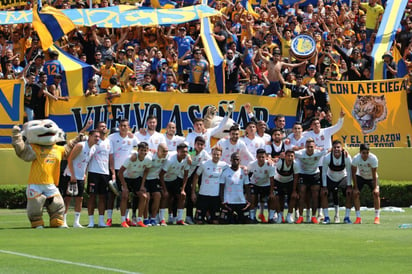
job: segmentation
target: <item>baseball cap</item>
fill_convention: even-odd
[[[308,66],[308,69],[311,70],[316,70],[316,66],[312,64]]]

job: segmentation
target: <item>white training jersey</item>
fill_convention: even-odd
[[[264,164],[261,166],[259,166],[257,159],[249,164],[247,168],[249,173],[253,173],[249,180],[251,185],[252,184],[258,186],[270,186],[270,178],[275,176],[275,171],[274,167],[269,164],[267,160],[265,160]]]
[[[90,172],[109,175],[109,155],[114,153],[113,152],[113,148],[112,148],[110,140],[106,138],[105,140],[100,139],[96,145],[93,146],[97,149],[96,150],[92,158],[89,163],[88,170],[88,172]]]
[[[320,172],[318,166],[320,166],[320,162],[321,158],[325,155],[326,151],[324,150],[320,151],[315,149],[313,154],[309,156],[306,152],[306,148],[302,150],[298,151],[295,152],[295,156],[299,165],[301,174],[312,175]]]
[[[181,136],[175,135],[170,139],[165,135],[164,135],[169,152],[170,151],[176,151],[177,149],[177,145],[184,142],[185,140],[185,138]]]
[[[246,199],[244,193],[244,185],[249,184],[248,175],[240,168],[235,171],[230,168],[226,168],[221,175],[220,180],[219,178],[221,184],[224,184],[224,202],[230,204],[242,204],[246,203]]]
[[[141,135],[140,131],[136,131],[135,134],[134,134],[139,141],[140,142],[144,142],[148,143],[150,151],[156,151],[160,143],[166,144],[166,140],[164,135],[160,133],[155,131],[151,136],[147,131],[145,135]]]
[[[265,144],[269,143],[270,141],[271,143],[271,136],[269,134],[265,133],[264,132],[263,136],[257,135],[264,140]]]
[[[285,160],[283,159],[279,159],[275,165],[275,174],[274,179],[279,182],[282,183],[288,183],[294,180],[294,175],[297,174],[301,173],[299,165],[297,161],[293,159],[293,164],[292,164],[288,166]],[[293,170],[290,169],[294,168],[293,169]]]
[[[220,139],[217,144],[219,146],[222,148],[222,155],[221,160],[227,163],[227,164],[231,164],[230,160],[231,156],[234,152],[238,152],[240,156],[240,161],[241,165],[247,166],[249,162],[255,160],[255,157],[251,154],[243,141],[239,139],[237,143],[233,145],[232,143],[231,145],[230,139]]]
[[[77,180],[84,180],[85,175],[88,164],[96,150],[95,146],[89,147],[87,140],[79,143],[82,147],[81,151],[72,161],[74,171],[74,175]],[[69,168],[68,164],[64,172],[65,177],[66,176],[70,176],[72,175]]]
[[[364,179],[369,180],[373,179],[372,172],[372,168],[377,168],[378,166],[378,158],[373,154],[369,152],[369,153],[368,157],[366,161],[364,161],[359,153],[355,155],[352,161],[352,166],[357,167],[356,175],[360,176]],[[378,178],[378,174],[376,174],[377,179]]]
[[[329,177],[332,181],[337,182],[341,180],[346,177],[347,185],[350,186],[351,184],[351,165],[352,161],[349,153],[346,158],[344,154],[345,153],[341,153],[341,157],[337,158],[333,155],[333,152],[332,152],[325,155],[323,159],[322,178],[322,186],[325,187],[327,186],[327,177]],[[330,168],[331,160],[332,156],[332,167],[335,169],[343,169],[341,170],[333,170]]]
[[[192,162],[189,169],[189,173],[188,175],[189,177],[193,174],[194,170],[204,162],[208,160],[211,160],[212,158],[209,153],[204,150],[206,149],[203,149],[200,153],[196,155],[192,155],[191,158]]]
[[[199,194],[207,196],[215,196],[213,197],[219,196],[220,186],[220,182],[219,180],[222,173],[225,169],[229,167],[228,164],[222,161],[218,161],[218,163],[214,163],[212,160],[208,160],[201,165],[200,165],[196,172],[197,175],[202,175],[201,186],[200,184]]]
[[[163,166],[167,159],[167,155],[165,158],[159,158],[157,154],[158,153],[156,153],[152,155],[152,162],[146,179],[148,180],[159,179],[159,174]]]
[[[184,178],[184,172],[185,170],[189,170],[190,167],[187,162],[187,158],[184,159],[179,162],[177,156],[177,154],[174,154],[174,155],[168,158],[161,169],[165,171],[164,180],[169,182],[172,181],[176,180],[177,178],[178,177],[182,179]]]
[[[256,151],[261,148],[262,149],[264,149],[266,144],[265,145],[265,141],[261,138],[262,137],[256,136],[252,139],[251,139],[246,136],[245,136],[241,138],[240,138],[246,145],[246,146],[251,154],[254,156],[254,160],[256,160]]]
[[[114,166],[115,170],[119,170],[120,169],[122,165],[129,156],[135,146],[137,146],[139,142],[137,138],[134,136],[131,138],[127,136],[123,138],[123,137],[120,136],[119,131],[108,136],[108,138],[111,142],[113,149]]]
[[[302,135],[301,138],[296,139],[293,133],[286,138],[290,141],[289,145],[286,145],[286,150],[293,150],[294,147],[303,147],[304,149],[306,141],[306,137]]]
[[[146,155],[144,159],[140,161],[138,157],[135,161],[130,160],[133,154],[137,154],[136,152],[132,152],[132,153],[125,161],[122,166],[126,169],[123,175],[124,175],[125,178],[134,179],[138,178],[139,177],[143,177],[143,174],[146,168],[150,168],[152,163],[152,159],[150,155]]]
[[[343,118],[339,118],[338,122],[334,125],[330,127],[325,128],[321,128],[319,133],[314,133],[312,129],[312,131],[305,132],[304,135],[307,139],[309,138],[313,138],[317,147],[320,147],[327,151],[328,150],[332,147],[332,138],[331,140],[332,135],[339,131],[342,128],[344,119]]]

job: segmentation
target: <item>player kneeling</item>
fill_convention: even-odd
[[[282,219],[283,213],[281,210],[282,206],[285,202],[285,196],[289,197],[288,198],[288,213],[286,219],[287,223],[294,223],[292,216],[298,196],[297,192],[297,188],[299,177],[300,170],[298,165],[295,160],[295,154],[293,150],[287,150],[285,153],[285,159],[279,159],[275,165],[276,170],[274,178],[274,182],[271,186],[270,195],[270,199],[272,199],[275,201],[275,206],[278,216],[277,223],[282,223]],[[277,198],[273,199],[273,197],[274,196]]]
[[[222,205],[221,218],[222,223],[239,224],[244,224],[249,223],[249,214],[248,209],[251,203],[246,198],[244,193],[246,189],[247,197],[250,197],[249,184],[249,180],[247,174],[239,167],[240,159],[239,153],[236,152],[231,155],[231,166],[223,171],[220,177],[220,197]]]

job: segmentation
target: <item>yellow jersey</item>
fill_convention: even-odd
[[[60,164],[62,159],[64,155],[65,147],[56,145],[50,146],[42,146],[35,144],[31,144],[31,146],[36,155],[36,159],[32,163],[28,181],[29,184],[40,184],[38,185],[53,184],[58,185],[59,181],[60,171]]]

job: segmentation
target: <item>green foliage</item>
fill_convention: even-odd
[[[0,185],[0,208],[6,208],[10,209],[21,208],[25,208],[26,206],[26,193],[25,195],[26,186],[22,185]]]

